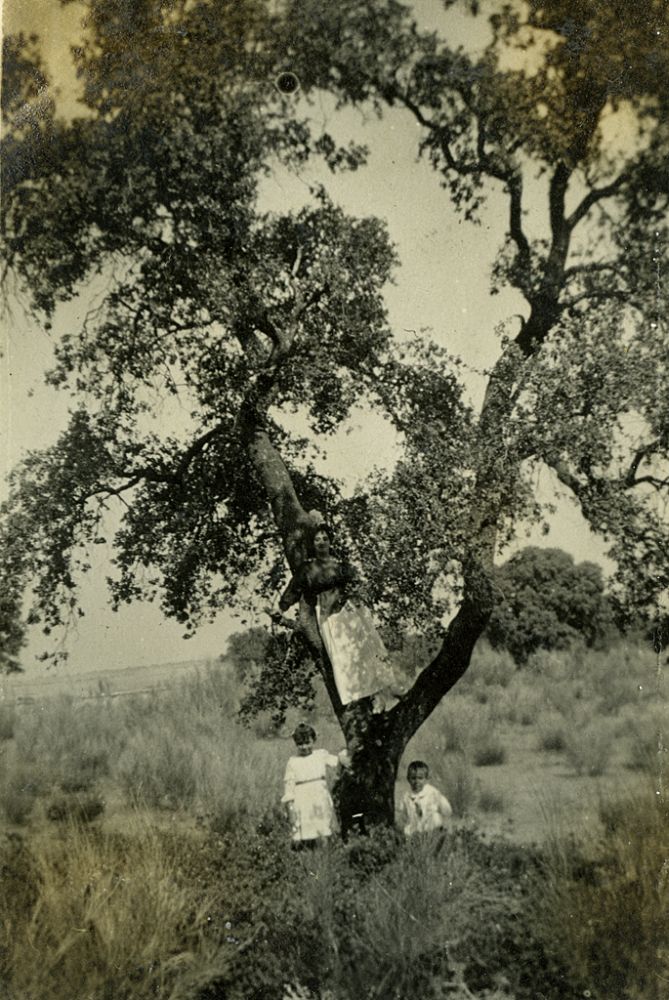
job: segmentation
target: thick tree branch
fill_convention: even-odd
[[[517,247],[519,254],[518,262],[522,269],[529,269],[531,258],[529,242],[522,227],[522,213],[523,185],[521,173],[517,172],[506,181],[510,199],[509,208],[509,232]]]
[[[465,572],[465,595],[462,605],[448,628],[441,647],[435,658],[418,676],[412,687],[389,713],[389,719],[394,731],[401,733],[409,740],[436,707],[444,696],[466,672],[474,647],[486,625],[493,607],[492,586],[488,572],[478,560],[472,559]]]
[[[562,160],[557,166],[551,178],[549,190],[549,212],[550,224],[553,242],[553,247],[558,245],[569,235],[566,231],[565,212],[565,198],[571,171]]]
[[[636,475],[642,463],[650,458],[657,450],[661,444],[660,439],[656,439],[642,447],[638,448],[635,452],[623,481],[625,488],[630,489],[642,484],[651,485],[658,490],[663,489],[669,485],[669,477],[662,478],[651,473],[641,476]]]
[[[628,484],[631,487],[635,487],[644,484],[652,485],[655,489],[659,491],[666,488],[669,488],[669,476],[663,479],[650,475],[647,475],[638,477]]]
[[[592,207],[599,202],[608,198],[617,193],[622,187],[629,177],[629,171],[625,170],[616,179],[609,184],[599,188],[594,188],[584,197],[580,203],[567,219],[567,224],[570,230],[573,230],[578,224],[589,212]]]
[[[587,276],[591,274],[610,272],[617,273],[620,271],[620,262],[591,262],[586,264],[575,265],[565,269],[564,273],[564,277],[566,281],[583,276]]]
[[[564,300],[560,302],[560,310],[563,311],[574,307],[584,301],[619,301],[625,304],[636,308],[638,305],[628,292],[620,289],[594,289]]]

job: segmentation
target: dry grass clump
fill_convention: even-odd
[[[582,775],[599,776],[605,773],[610,765],[614,739],[614,728],[610,720],[603,718],[595,718],[579,725],[570,726],[567,731],[567,740],[565,749],[566,757],[577,774]]]
[[[105,802],[100,795],[94,793],[80,794],[75,793],[58,795],[45,804],[45,814],[48,819],[54,822],[70,822],[82,824],[91,822],[103,814],[105,807]]]
[[[467,678],[465,685],[496,687],[507,688],[518,673],[518,667],[510,654],[505,650],[491,648],[485,641],[477,645],[472,656],[472,663],[465,677]]]
[[[548,950],[569,969],[575,984],[589,984],[594,997],[633,997],[637,1000],[658,1000],[667,995],[665,983],[669,983],[669,948],[667,938],[667,923],[669,915],[669,880],[666,876],[669,853],[669,810],[666,801],[649,786],[623,802],[601,802],[600,813],[604,830],[602,839],[584,845],[590,860],[576,859],[567,851],[553,851],[547,865],[541,894],[537,895],[536,925]]]
[[[486,733],[480,735],[473,749],[473,762],[477,767],[501,765],[506,762],[507,756],[507,752],[504,745],[494,733]]]
[[[540,715],[537,722],[538,740],[538,749],[545,752],[563,752],[567,745],[567,727],[565,719],[560,713],[553,711],[547,711]]]
[[[11,908],[0,926],[0,973],[11,995],[26,1000],[142,1000],[159,996],[178,998],[197,997],[197,987],[213,980],[222,970],[219,949],[206,939],[212,902],[202,890],[181,877],[173,847],[150,826],[139,823],[126,837],[112,837],[75,825],[68,826],[63,837],[31,842],[30,850],[4,852],[3,868],[11,884],[23,882],[23,894],[15,894]]]
[[[439,735],[440,748],[447,752],[464,752],[469,748],[474,729],[481,724],[482,719],[488,716],[486,709],[472,701],[469,697],[456,692],[448,696],[437,709],[438,716],[430,727],[433,732],[437,731]]]
[[[106,703],[78,702],[71,697],[63,695],[50,700],[38,709],[34,707],[21,713],[15,733],[15,742],[20,759],[43,768],[45,760],[51,773],[51,779],[65,791],[72,792],[89,790],[94,784],[109,774],[111,761],[118,755],[123,739],[123,728],[119,727],[115,706]]]
[[[28,822],[32,813],[38,794],[38,787],[32,780],[30,769],[15,767],[3,774],[0,780],[0,814],[7,823],[13,826],[21,826]]]
[[[669,708],[665,705],[657,705],[640,712],[630,713],[623,721],[618,730],[618,735],[627,740],[629,749],[626,764],[630,769],[647,772],[650,776],[666,774],[669,767]]]
[[[528,727],[535,725],[544,707],[544,701],[541,688],[536,679],[524,672],[519,670],[508,686],[491,705],[491,719],[508,723]]]
[[[280,798],[284,769],[291,748],[283,741],[259,742],[239,726],[230,726],[216,742],[212,742],[208,753],[201,753],[197,777],[198,799],[200,808],[214,830],[223,832],[237,828],[244,822],[257,823]]]
[[[505,809],[505,800],[503,794],[491,789],[482,789],[479,794],[478,801],[478,807],[482,812],[489,813],[502,813]]]
[[[443,779],[439,786],[448,799],[453,809],[454,815],[459,818],[469,815],[475,807],[479,786],[471,764],[463,754],[450,755],[445,766]]]
[[[16,712],[13,706],[0,703],[0,742],[8,741],[12,739],[14,735],[16,724]]]
[[[150,723],[130,735],[125,748],[115,765],[113,775],[132,806],[141,804],[154,808],[165,808],[169,809],[186,808],[193,803],[197,790],[196,768],[198,747],[194,746],[188,733],[167,727],[160,718],[156,717]]]

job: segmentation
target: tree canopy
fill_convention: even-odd
[[[4,162],[5,279],[28,292],[34,314],[48,326],[54,308],[94,282],[100,293],[81,325],[61,337],[49,381],[74,395],[70,423],[54,448],[31,454],[12,476],[12,496],[4,512],[4,558],[16,597],[30,580],[35,586],[31,617],[50,629],[76,610],[78,573],[87,566],[86,551],[104,536],[106,510],[119,508],[113,602],[159,596],[164,610],[189,627],[239,597],[241,581],[255,578],[259,595],[275,590],[286,565],[301,565],[310,508],[323,509],[335,526],[339,544],[361,568],[364,596],[384,624],[440,636],[439,650],[393,709],[373,718],[370,705],[341,706],[323,650],[313,649],[348,739],[359,739],[366,767],[380,745],[393,770],[408,738],[462,674],[493,608],[492,561],[518,522],[546,515],[536,495],[537,471],[548,469],[572,493],[591,527],[609,542],[621,599],[651,615],[669,581],[669,529],[662,513],[669,481],[668,341],[662,287],[666,276],[669,59],[664,44],[668,14],[661,0],[608,4],[559,0],[467,5],[482,42],[468,52],[415,22],[411,8],[393,0],[185,2],[88,0],[87,33],[74,57],[84,85],[85,115],[59,122],[51,106],[30,117],[9,100]],[[309,103],[325,91],[340,104],[401,110],[418,124],[418,152],[428,159],[463,220],[475,224],[493,192],[507,206],[490,288],[513,288],[526,304],[522,315],[503,324],[481,411],[470,405],[457,359],[428,337],[408,345],[390,330],[382,292],[398,262],[383,219],[350,217],[317,185],[299,211],[262,211],[260,181],[281,162],[296,168],[320,156],[332,170],[364,168],[365,151],[324,134]],[[348,498],[308,460],[361,401],[385,414],[400,436],[403,452],[391,474],[376,473]],[[38,69],[27,39],[10,40],[9,92],[30,95]],[[154,400],[175,398],[187,418],[173,429],[155,418]],[[274,84],[285,69],[298,76],[299,100]],[[300,411],[303,435],[289,432],[286,416]]]
[[[520,665],[538,649],[564,649],[578,641],[589,647],[603,641],[614,631],[611,608],[604,592],[604,582],[601,567],[591,562],[575,563],[574,558],[561,549],[531,546],[521,550],[495,571],[496,602],[485,634],[493,646],[506,648]]]

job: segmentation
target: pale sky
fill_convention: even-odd
[[[398,335],[409,337],[424,327],[432,328],[435,339],[460,355],[471,369],[467,384],[473,401],[479,402],[484,382],[479,372],[494,361],[498,348],[495,326],[523,310],[523,301],[513,293],[489,296],[489,270],[506,228],[502,202],[493,196],[479,228],[459,220],[429,165],[416,162],[417,125],[402,112],[389,113],[382,121],[349,110],[334,116],[329,105],[320,102],[311,112],[343,140],[351,138],[369,145],[371,153],[367,168],[333,178],[316,166],[299,178],[282,171],[264,184],[263,199],[268,208],[290,208],[307,198],[307,182],[321,176],[334,200],[354,215],[374,214],[386,219],[402,260],[395,284],[386,290],[391,324]],[[186,642],[178,625],[163,618],[154,606],[136,605],[113,615],[106,605],[105,575],[109,572],[109,551],[96,546],[95,563],[82,589],[85,618],[66,642],[71,659],[59,672],[104,669],[218,656],[231,630],[245,627],[226,613]],[[50,363],[53,338],[83,318],[93,291],[86,289],[78,301],[58,310],[51,336],[39,327],[16,305],[11,323],[4,328],[1,391],[3,441],[0,462],[8,470],[27,450],[51,443],[64,425],[68,398],[43,384],[43,373]],[[59,81],[61,113],[73,114],[76,80],[67,67],[67,49],[78,37],[80,12],[76,3],[63,9],[57,0],[5,0],[3,31],[34,31],[42,37],[44,55],[53,76]],[[327,467],[350,486],[374,464],[390,467],[395,457],[392,433],[364,412],[357,412],[346,434],[340,435],[331,448]],[[603,546],[591,535],[573,503],[562,500],[548,536],[520,534],[516,547],[531,543],[564,547],[578,559],[603,559]],[[46,638],[36,631],[22,660],[31,675],[45,669],[33,656],[48,647]],[[421,0],[416,6],[424,22],[436,27],[444,17],[441,0]],[[456,11],[449,16],[449,39],[468,39],[472,21]],[[547,471],[537,484],[545,499],[556,487]]]

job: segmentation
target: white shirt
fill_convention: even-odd
[[[403,796],[400,809],[403,832],[408,836],[418,833],[434,831],[442,828],[452,815],[452,808],[447,798],[432,785],[427,782],[419,793],[407,792]]]

